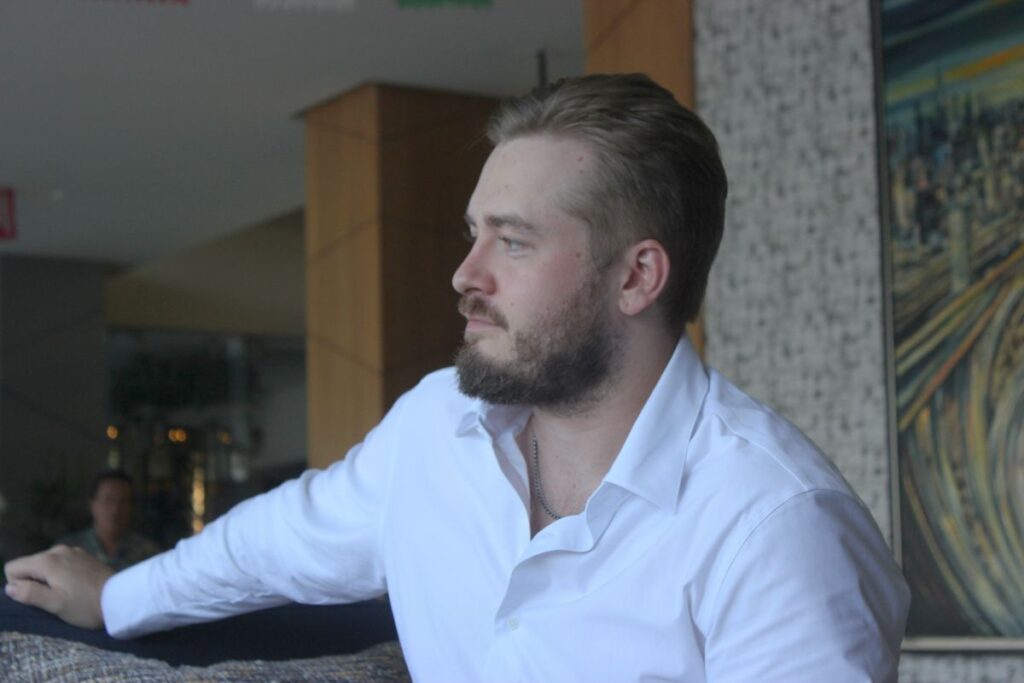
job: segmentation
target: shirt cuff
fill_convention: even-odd
[[[150,592],[146,587],[149,583],[149,571],[152,560],[134,565],[111,576],[105,583],[102,590],[100,602],[105,628],[108,634],[117,639],[127,639],[160,630],[161,626],[152,623],[152,615],[156,613],[152,601]],[[146,624],[148,615],[150,623]]]

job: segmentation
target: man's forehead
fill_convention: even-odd
[[[498,214],[490,213],[485,213],[481,218],[481,222],[486,225],[493,228],[504,227],[515,227],[530,232],[538,232],[538,226],[523,216],[515,213],[502,213]],[[467,212],[464,217],[466,224],[474,228],[477,224],[477,219]]]
[[[543,224],[538,216],[553,210],[563,213],[567,198],[576,195],[589,184],[595,155],[587,143],[563,136],[538,135],[516,138],[498,145],[487,160],[469,203],[466,214],[467,223],[472,226],[485,221],[487,225],[520,227],[525,229],[536,228]]]
[[[556,168],[560,170],[571,170],[586,171],[597,155],[591,144],[572,136],[546,133],[540,133],[516,137],[499,143],[488,157],[488,164],[503,162],[513,165],[524,165],[531,169],[544,168]]]
[[[131,483],[118,479],[104,479],[99,484],[97,488],[97,493],[120,493],[123,491],[129,491],[131,488]]]

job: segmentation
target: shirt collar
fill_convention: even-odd
[[[637,418],[622,448],[605,478],[605,482],[618,486],[646,499],[659,508],[667,511],[673,508],[677,499],[690,438],[709,386],[708,372],[685,334],[677,346],[656,385]],[[493,439],[510,428],[517,433],[523,428],[530,414],[529,409],[519,406],[492,405],[481,400],[466,399],[455,435],[461,437],[479,429],[488,432]]]
[[[678,497],[691,436],[700,413],[709,387],[708,372],[685,334],[677,346],[659,380],[637,418],[605,481],[626,489],[646,499],[665,512],[674,509]]]
[[[470,399],[463,409],[461,417],[457,423],[456,436],[461,437],[477,430],[484,430],[494,438],[510,429],[517,433],[522,430],[530,414],[529,409],[521,406],[493,405],[479,399]]]

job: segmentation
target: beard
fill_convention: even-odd
[[[522,405],[564,412],[579,412],[600,399],[603,388],[616,369],[619,345],[603,297],[599,296],[601,279],[595,275],[570,297],[562,308],[513,335],[511,360],[501,361],[484,356],[473,342],[465,341],[455,357],[460,392],[481,399],[493,404]],[[479,298],[463,297],[459,304],[459,312],[488,316],[500,329],[509,330],[505,318]]]

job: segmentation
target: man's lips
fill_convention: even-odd
[[[486,329],[498,327],[495,322],[489,319],[477,317],[468,317],[466,324],[466,332],[484,330]]]
[[[507,323],[502,315],[482,300],[477,298],[464,297],[459,301],[458,311],[467,319],[466,332],[496,328],[507,329]]]

